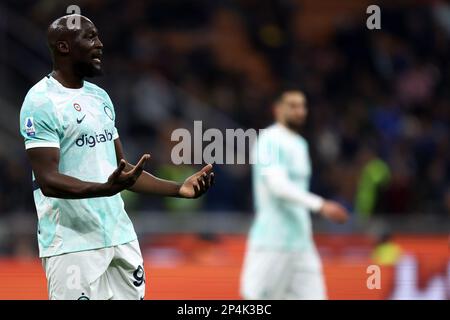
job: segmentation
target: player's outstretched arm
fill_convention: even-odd
[[[28,149],[27,153],[38,185],[45,196],[58,198],[77,199],[98,197],[111,196],[119,192],[132,186],[137,180],[142,173],[145,162],[149,159],[149,155],[144,155],[136,166],[131,170],[125,172],[126,162],[122,160],[117,168],[111,175],[106,183],[100,183],[88,182],[66,175],[59,173],[59,148],[42,148],[36,148]]]
[[[182,183],[161,179],[145,171],[142,172],[142,173],[134,184],[127,189],[139,193],[174,197],[189,198],[197,198],[205,193],[214,183],[214,174],[212,171],[212,165],[208,164],[199,171],[189,177]],[[124,161],[124,154],[120,139],[115,139],[116,154],[118,162]],[[136,167],[128,163],[125,168],[127,170],[132,170]]]
[[[128,188],[130,190],[138,193],[185,198],[197,198],[204,194],[214,183],[214,174],[212,171],[212,165],[208,164],[202,168],[202,169],[186,179],[183,183],[178,183],[174,181],[160,179],[145,171],[140,175],[135,184]],[[131,164],[131,168],[135,168]]]
[[[349,216],[348,212],[343,206],[336,202],[328,200],[326,200],[319,196],[310,192],[299,190],[289,179],[286,171],[280,168],[271,169],[267,169],[264,175],[269,190],[276,196],[286,201],[297,203],[314,212],[317,212],[324,217],[334,222],[343,223],[347,221]]]

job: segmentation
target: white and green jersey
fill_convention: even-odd
[[[256,214],[255,219],[251,227],[248,243],[249,247],[253,249],[259,248],[273,250],[302,250],[312,248],[313,244],[311,220],[310,213],[307,207],[303,206],[296,202],[287,200],[279,196],[277,188],[270,184],[271,179],[283,176],[286,182],[289,182],[289,188],[297,188],[298,192],[308,193],[311,171],[311,167],[307,141],[302,137],[279,124],[275,124],[265,129],[260,135],[252,151],[253,164],[252,168],[253,192]],[[317,198],[315,202],[320,206],[321,199]]]
[[[106,182],[109,176],[117,167],[114,140],[119,137],[115,124],[115,114],[112,102],[106,92],[94,84],[84,81],[83,87],[78,89],[66,88],[51,76],[46,76],[29,90],[23,103],[20,114],[20,126],[26,149],[42,147],[60,148],[59,172],[84,181],[102,183]],[[40,257],[46,257],[66,253],[108,247],[130,242],[137,238],[132,224],[125,210],[120,193],[110,197],[102,197],[82,199],[63,199],[44,196],[36,182],[33,174],[34,197],[38,218],[38,238]]]

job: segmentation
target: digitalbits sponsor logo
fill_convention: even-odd
[[[81,135],[75,142],[78,147],[82,147],[87,146],[91,148],[95,147],[97,144],[112,141],[113,139],[113,133],[107,130],[103,130],[105,131],[100,133],[95,133],[95,135],[91,135],[85,134]]]

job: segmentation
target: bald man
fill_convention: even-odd
[[[160,179],[144,171],[144,166],[151,156],[144,154],[136,165],[126,162],[116,125],[114,106],[106,91],[84,79],[102,74],[102,62],[103,46],[95,26],[87,17],[76,15],[68,15],[55,20],[48,28],[48,43],[52,56],[53,70],[29,90],[24,100],[20,114],[20,126],[27,154],[32,166],[33,190],[38,219],[37,235],[40,255],[48,282],[49,299],[143,299],[145,292],[145,276],[143,260],[134,228],[126,212],[119,192],[126,189],[139,193],[188,198],[197,198],[207,191],[213,181],[212,165],[208,165],[181,183]]]
[[[323,198],[309,191],[309,182],[311,174],[311,166],[307,141],[301,136],[300,131],[306,120],[308,110],[305,95],[300,91],[285,91],[274,102],[275,123],[261,132],[253,152],[254,163],[252,170],[256,216],[250,231],[244,265],[241,278],[241,295],[246,299],[326,299],[326,292],[320,259],[314,243],[309,210],[329,219],[341,223],[347,221],[348,213],[340,204]]]

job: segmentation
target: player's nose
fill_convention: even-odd
[[[99,49],[103,49],[103,44],[99,38],[97,37],[95,44],[95,48]]]

